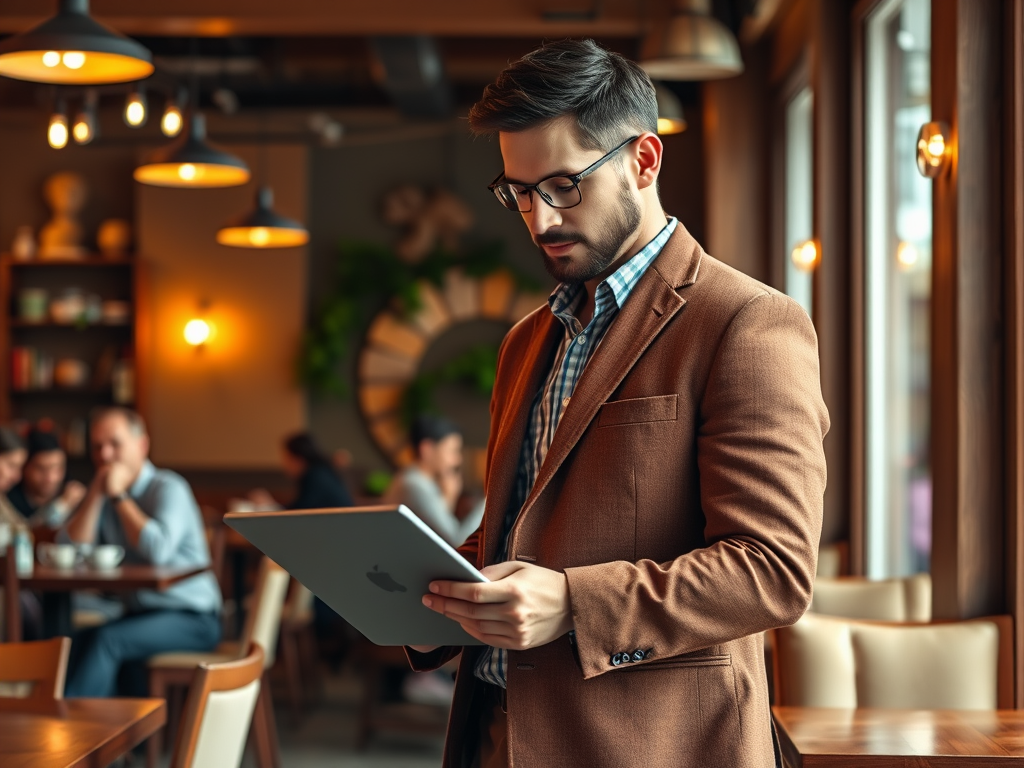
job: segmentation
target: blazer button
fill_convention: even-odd
[[[619,666],[622,662],[622,654],[617,652],[611,659],[611,664],[614,666]]]
[[[644,651],[638,649],[633,652],[632,657],[632,661],[637,662],[643,661],[645,657]]]
[[[644,659],[651,659],[653,655],[653,648],[648,648],[644,653]]]

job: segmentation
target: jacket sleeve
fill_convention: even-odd
[[[626,649],[653,649],[650,659],[656,660],[696,651],[796,621],[809,606],[822,518],[826,470],[822,441],[830,423],[820,391],[816,335],[809,319],[800,306],[783,295],[768,292],[751,299],[732,319],[717,349],[702,400],[696,442],[706,546],[664,563],[623,561],[566,569],[576,641],[584,677],[590,678],[613,669],[608,658]]]

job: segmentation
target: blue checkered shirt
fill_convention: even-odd
[[[587,365],[639,280],[660,252],[676,228],[677,220],[672,217],[654,239],[615,272],[599,284],[596,290],[594,316],[585,329],[574,314],[583,296],[583,285],[579,283],[560,283],[549,298],[550,310],[566,329],[543,387],[538,391],[532,404],[528,431],[524,441],[518,469],[516,489],[505,515],[501,559],[507,559],[509,534],[535,482],[560,420]],[[477,662],[474,674],[482,680],[504,688],[506,684],[507,651],[492,647],[484,650]]]

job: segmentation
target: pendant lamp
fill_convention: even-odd
[[[59,0],[57,14],[29,31],[9,37],[0,43],[0,75],[16,79],[45,83],[88,85],[127,82],[145,78],[154,72],[151,53],[144,46],[89,17],[89,0]]]
[[[676,9],[662,34],[658,54],[653,58],[639,62],[651,78],[663,80],[708,80],[726,78],[740,74],[744,70],[737,40],[727,27],[710,15],[710,0],[676,0]]]
[[[139,182],[156,186],[188,188],[207,188],[235,186],[247,183],[250,177],[249,168],[242,159],[207,144],[205,117],[197,112],[191,115],[188,130],[169,145],[154,152],[134,172],[134,178]]]
[[[228,223],[217,232],[217,242],[226,246],[256,248],[281,248],[305,245],[309,239],[309,233],[300,223],[282,216],[273,211],[273,191],[265,186],[259,189],[256,196],[256,206],[252,211]]]
[[[680,133],[686,130],[687,125],[680,100],[669,88],[658,82],[654,83],[658,109],[657,130],[658,135],[670,135]]]

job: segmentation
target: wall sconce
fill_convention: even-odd
[[[797,245],[793,250],[791,256],[792,261],[796,268],[802,271],[808,272],[812,272],[820,262],[821,258],[821,254],[820,247],[816,239],[809,239]]]
[[[939,177],[950,164],[952,152],[951,133],[948,124],[941,122],[930,122],[923,125],[920,130],[917,143],[917,167],[922,176],[933,179]]]
[[[215,335],[215,326],[205,317],[210,305],[209,300],[203,299],[198,303],[198,314],[188,321],[184,327],[183,334],[186,343],[194,347],[197,351],[202,350],[205,346]]]

